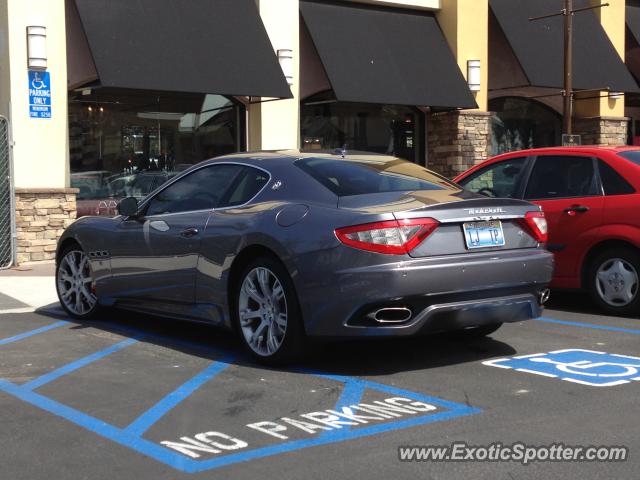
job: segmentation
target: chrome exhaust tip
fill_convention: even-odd
[[[411,319],[412,315],[412,311],[408,308],[404,307],[388,307],[377,310],[370,315],[376,322],[381,323],[403,323]]]
[[[543,290],[541,290],[538,294],[538,300],[540,305],[543,305],[549,300],[551,291],[549,291],[551,290],[547,288]]]

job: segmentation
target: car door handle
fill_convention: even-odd
[[[588,211],[590,207],[579,205],[575,205],[565,209],[564,212],[572,216],[576,214],[577,213],[584,213]]]
[[[187,238],[192,237],[198,235],[199,232],[197,228],[193,227],[185,229],[181,233],[180,231],[180,236]]]

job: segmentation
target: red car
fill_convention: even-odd
[[[547,248],[555,253],[556,268],[551,287],[566,289],[583,289],[588,291],[601,308],[613,314],[627,314],[640,312],[639,276],[640,272],[640,151],[637,147],[586,147],[553,147],[512,152],[492,158],[472,168],[454,179],[466,189],[493,197],[503,197],[523,199],[542,206],[548,223],[549,237]]]

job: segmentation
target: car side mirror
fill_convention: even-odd
[[[138,213],[138,200],[134,197],[128,197],[123,199],[118,203],[117,210],[119,215],[130,217],[135,217]]]

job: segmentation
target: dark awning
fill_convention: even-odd
[[[637,43],[640,44],[640,2],[637,3],[639,4],[629,5],[626,6],[626,22],[627,26],[634,37]]]
[[[560,12],[564,4],[563,0],[490,0],[491,8],[532,86],[558,88],[563,88],[563,67],[564,63],[563,40],[563,19],[562,15],[541,20],[529,21],[531,17]],[[630,92],[639,91],[638,86],[612,44],[593,11],[585,11],[574,14],[573,45],[574,89],[604,89],[609,88],[613,91]],[[574,9],[590,5],[589,0],[574,0]]]
[[[303,17],[325,69],[336,98],[340,101],[421,106],[429,106],[437,108],[477,108],[476,104],[462,75],[451,51],[433,15],[429,13],[408,12],[396,9],[301,1],[300,6]]]
[[[247,96],[291,98],[291,94],[264,27],[254,0],[134,0],[76,0],[77,8],[95,65],[100,84],[105,87]]]

